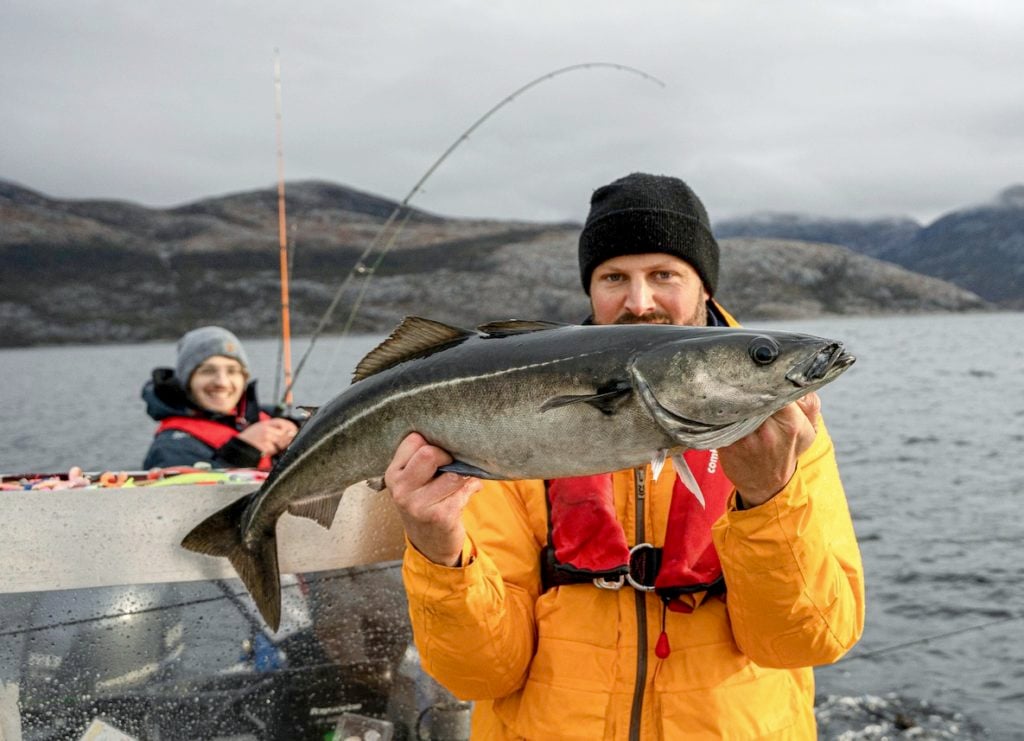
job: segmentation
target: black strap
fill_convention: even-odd
[[[635,581],[646,586],[653,587],[661,566],[662,556],[662,549],[652,547],[636,550],[631,553],[629,566],[599,572],[579,569],[569,565],[559,563],[555,557],[554,549],[550,545],[546,545],[541,552],[541,573],[543,590],[546,591],[556,586],[591,583],[596,579],[615,580],[630,573]]]
[[[555,587],[578,584],[592,584],[596,578],[614,581],[630,573],[634,581],[643,585],[653,587],[659,572],[662,561],[662,549],[653,547],[634,550],[630,559],[630,566],[608,571],[598,572],[582,570],[557,562],[552,545],[545,545],[540,555],[542,590],[545,592]],[[720,576],[711,584],[700,584],[666,588],[657,590],[660,597],[673,598],[682,594],[706,591],[710,597],[726,592],[724,577]]]
[[[550,545],[545,545],[540,555],[542,590],[546,592],[554,587],[575,584],[584,584],[591,583],[596,579],[601,578],[612,580],[624,577],[628,570],[625,566],[618,569],[600,572],[580,570],[568,565],[559,563],[555,557],[554,548]]]

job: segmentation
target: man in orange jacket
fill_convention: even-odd
[[[551,481],[482,481],[436,470],[453,459],[417,434],[406,437],[384,477],[404,524],[408,542],[402,570],[414,634],[425,669],[459,698],[474,700],[473,738],[485,739],[815,738],[812,666],[837,660],[861,637],[864,615],[862,564],[829,436],[819,417],[819,398],[813,393],[776,413],[750,435],[718,451],[689,451],[686,459],[707,499],[702,508],[674,476],[652,477],[650,466],[603,475]],[[633,322],[735,326],[735,321],[714,301],[720,253],[703,206],[689,186],[675,178],[635,173],[596,190],[578,248],[581,276],[596,324]]]

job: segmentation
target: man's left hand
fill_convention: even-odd
[[[820,409],[820,398],[813,392],[783,408],[770,417],[754,432],[728,446],[719,449],[719,460],[726,475],[735,486],[745,505],[755,506],[766,502],[783,489],[795,473],[799,456],[808,449],[815,439]]]

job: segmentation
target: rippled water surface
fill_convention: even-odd
[[[865,564],[868,598],[867,628],[860,644],[845,660],[817,672],[819,694],[898,693],[968,714],[998,738],[1024,739],[1024,404],[1024,315],[1009,315],[823,320],[789,323],[785,327],[841,338],[859,359],[844,378],[822,391],[823,413],[833,437]]]
[[[857,696],[895,694],[939,709],[944,717],[960,712],[1001,740],[1024,737],[1024,466],[1024,314],[818,320],[757,325],[811,332],[843,340],[859,360],[842,379],[822,391],[825,418],[833,437],[864,558],[868,590],[868,622],[863,641],[844,661],[817,671],[819,695]],[[138,469],[155,425],[146,417],[138,391],[152,366],[173,363],[172,343],[46,348],[0,351],[4,403],[0,407],[0,471],[61,471],[75,464],[89,470]],[[318,405],[346,386],[354,363],[377,339],[327,340],[317,349],[295,392],[299,403]],[[257,376],[270,380],[275,370],[276,344],[270,340],[245,342]],[[261,394],[268,400],[274,383],[266,381]]]

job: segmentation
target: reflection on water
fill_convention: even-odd
[[[816,671],[824,728],[879,728],[877,739],[909,722],[939,738],[955,727],[958,738],[972,738],[979,723],[996,739],[1024,739],[1024,564],[1019,554],[1024,535],[1019,499],[1024,483],[1024,316],[1018,314],[870,319],[831,319],[770,325],[842,339],[860,360],[842,379],[822,391],[824,415],[832,433],[865,562],[869,615],[864,639],[844,661]],[[5,680],[23,671],[33,682],[21,688],[22,700],[45,698],[44,706],[70,712],[80,695],[94,714],[116,700],[142,709],[140,722],[197,729],[197,738],[229,717],[251,725],[280,723],[275,714],[292,713],[287,722],[307,723],[353,704],[408,719],[434,694],[411,672],[404,601],[393,570],[377,575],[339,574],[350,585],[326,596],[318,574],[290,588],[301,594],[313,623],[276,645],[261,637],[243,598],[230,598],[215,583],[141,589],[132,593],[133,617],[127,622],[96,617],[111,594],[7,595],[0,603],[0,655]],[[8,395],[0,412],[0,468],[5,470],[137,468],[155,425],[145,417],[138,391],[152,366],[172,362],[171,343],[117,347],[85,347],[0,351]],[[334,368],[326,367],[336,348],[321,347],[295,393],[299,403],[318,405],[345,386],[358,357],[377,342],[375,337],[342,342]],[[276,358],[275,343],[246,342],[257,375],[270,379]],[[130,649],[120,657],[103,658],[96,649],[113,640]],[[181,605],[159,617],[148,606],[168,598]],[[96,662],[102,666],[59,681],[60,671]],[[74,625],[74,639],[58,639],[57,623]],[[399,683],[405,688],[402,703],[391,694]],[[368,595],[347,607],[352,594]],[[380,589],[361,583],[383,579]]]

